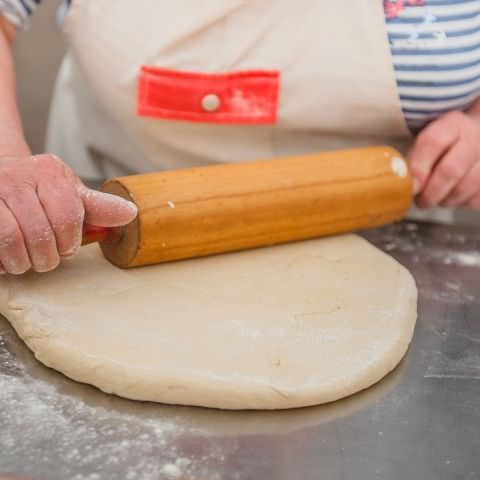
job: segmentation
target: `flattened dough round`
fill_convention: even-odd
[[[402,358],[412,337],[416,316],[417,291],[412,276],[399,263],[358,236],[347,235],[123,271],[109,264],[102,256],[97,246],[83,247],[79,255],[51,273],[1,278],[0,283],[0,309],[41,362],[76,380],[94,385],[105,391],[133,399],[233,409],[273,409],[297,407],[330,402],[368,387],[386,375]]]

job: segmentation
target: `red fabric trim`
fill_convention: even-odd
[[[280,75],[278,71],[268,70],[255,70],[224,73],[204,73],[180,71],[142,65],[138,82],[137,115],[163,119],[218,123],[223,124],[271,124],[276,123],[277,119],[279,84]],[[217,110],[212,112],[205,111],[202,106],[202,99],[209,94],[213,94],[219,97],[220,104]]]

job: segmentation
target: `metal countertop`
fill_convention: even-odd
[[[371,388],[345,399],[322,406],[279,412],[233,412],[128,401],[75,382],[39,364],[15,334],[5,319],[0,318],[0,471],[40,480],[121,480],[194,479],[303,480],[318,479],[367,480],[480,479],[480,229],[408,222],[369,231],[364,236],[395,257],[413,273],[419,288],[419,316],[412,344],[404,360],[392,373]]]

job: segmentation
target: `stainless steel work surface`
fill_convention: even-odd
[[[389,375],[376,385],[356,395],[324,406],[277,412],[233,412],[161,405],[123,400],[70,380],[38,363],[3,318],[0,322],[0,471],[39,480],[111,480],[195,479],[296,480],[319,479],[365,480],[480,479],[480,230],[427,224],[403,223],[365,233],[367,238],[408,267],[415,277],[419,288],[419,316],[412,344],[403,362]]]

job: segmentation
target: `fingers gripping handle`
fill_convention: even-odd
[[[115,245],[120,242],[122,234],[122,227],[104,227],[87,224],[84,224],[83,228],[82,239],[82,245],[86,245],[97,242]]]

